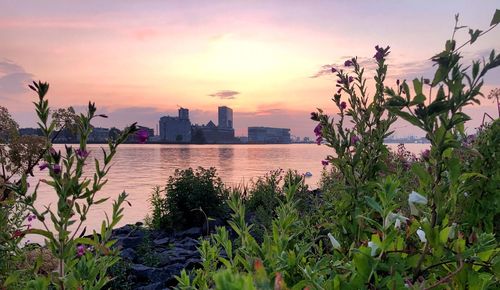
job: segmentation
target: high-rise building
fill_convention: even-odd
[[[189,110],[181,107],[178,111],[178,117],[165,116],[160,118],[159,124],[160,134],[160,140],[166,142],[184,143],[191,142],[191,123],[189,119]]]
[[[221,106],[219,107],[218,108],[218,127],[224,129],[232,129],[233,127],[233,110],[230,108],[225,106]]]

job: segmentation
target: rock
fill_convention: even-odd
[[[130,261],[133,261],[136,257],[136,252],[131,248],[124,248],[120,253],[120,255],[121,257]]]
[[[155,282],[159,282],[164,281],[170,276],[170,272],[165,270],[164,268],[158,268],[150,267],[140,264],[131,264],[130,267],[131,273],[137,277],[139,281],[147,282],[148,281]]]
[[[165,251],[164,252],[172,256],[194,256],[198,254],[198,252],[193,250],[186,249],[182,247],[181,247],[176,244],[177,245],[173,248]]]
[[[165,289],[162,282],[158,282],[158,283],[149,284],[149,285],[136,288],[138,290],[160,290]]]
[[[166,237],[165,238],[157,239],[154,240],[153,243],[155,246],[161,246],[165,247],[169,245],[170,241],[170,238]]]
[[[188,237],[197,238],[201,236],[202,234],[202,229],[199,227],[192,227],[192,228],[182,231],[175,233],[175,237],[177,238],[181,238]]]
[[[135,227],[129,224],[126,225],[120,228],[113,230],[113,235],[128,235]]]
[[[188,270],[190,270],[194,268],[198,268],[201,267],[201,262],[202,262],[201,258],[194,257],[186,260],[183,267],[187,269]]]
[[[197,246],[199,245],[199,241],[188,237],[186,237],[180,241],[178,243],[180,247],[190,250],[197,250]]]
[[[176,255],[174,253],[167,251],[163,251],[165,252],[158,253],[157,258],[158,256],[159,264],[160,266],[164,266],[177,263],[183,263],[185,262],[187,257],[186,256]]]
[[[116,237],[117,240],[116,245],[116,246],[120,246],[123,248],[135,248],[139,246],[142,243],[143,239],[142,237]]]

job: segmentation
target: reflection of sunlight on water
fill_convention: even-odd
[[[329,147],[312,144],[266,145],[139,145],[125,144],[119,148],[108,176],[109,181],[98,195],[97,199],[110,196],[110,200],[103,204],[93,206],[87,218],[87,233],[91,233],[91,229],[98,229],[105,217],[104,212],[111,211],[111,200],[115,198],[124,190],[128,193],[132,207],[125,206],[124,216],[120,224],[134,223],[143,219],[150,210],[148,200],[152,188],[157,185],[164,186],[168,177],[173,174],[176,169],[182,169],[190,167],[215,167],[223,181],[229,186],[233,186],[250,183],[252,179],[279,168],[296,170],[300,173],[311,172],[313,176],[306,178],[306,183],[313,188],[317,188],[322,169],[321,160],[333,152]],[[55,195],[46,184],[40,184],[38,195],[37,207],[42,208],[46,205],[52,204],[51,208],[56,211],[56,200]],[[418,154],[430,145],[426,144],[406,144],[406,148],[413,153]],[[102,159],[101,145],[89,145],[91,155]],[[89,162],[87,169],[87,176],[91,177],[94,170],[94,162]],[[39,178],[47,178],[46,172],[36,171],[35,175]],[[396,149],[398,144],[389,144],[389,148]],[[38,180],[34,178],[29,182],[34,186]],[[34,237],[27,237],[33,241],[42,241]],[[40,227],[39,221],[35,221],[32,225]],[[63,149],[65,145],[55,145],[59,149]]]

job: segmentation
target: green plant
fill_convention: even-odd
[[[34,103],[39,120],[38,124],[44,136],[44,146],[40,156],[44,159],[39,169],[49,171],[50,180],[41,180],[53,189],[57,197],[56,210],[47,205],[43,211],[35,206],[38,184],[34,189],[32,193],[28,193],[27,174],[23,174],[21,180],[15,184],[9,184],[8,189],[15,193],[19,203],[23,205],[42,223],[43,229],[29,228],[21,232],[21,237],[25,234],[35,234],[43,236],[46,240],[46,245],[58,262],[57,275],[39,276],[32,282],[41,287],[47,283],[59,289],[76,289],[80,287],[87,289],[100,289],[110,280],[106,275],[106,270],[120,259],[116,255],[116,251],[110,248],[114,242],[110,240],[112,228],[119,222],[123,215],[122,204],[126,202],[127,194],[123,192],[113,204],[112,214],[103,221],[99,234],[94,231],[92,238],[82,237],[86,231],[82,227],[92,206],[105,202],[109,198],[98,198],[98,193],[107,182],[106,177],[119,144],[125,141],[128,136],[136,131],[135,123],[129,127],[114,141],[109,141],[108,150],[102,149],[104,160],[103,165],[98,159],[94,159],[95,171],[92,178],[84,177],[84,164],[88,162],[87,139],[92,129],[91,122],[95,117],[106,117],[102,115],[95,115],[96,109],[94,103],[89,103],[87,113],[79,115],[76,121],[77,132],[81,142],[76,150],[66,145],[64,154],[52,148],[52,138],[58,135],[54,131],[59,121],[55,119],[50,119],[50,111],[48,101],[45,97],[50,86],[46,83],[35,82],[29,87],[38,94],[38,101]],[[30,164],[31,169],[38,161]],[[76,224],[76,229],[69,228]]]
[[[195,170],[190,168],[183,170],[176,170],[174,176],[170,176],[164,191],[156,188],[151,197],[151,201],[153,212],[151,219],[149,223],[156,228],[175,228],[180,229],[195,226],[201,226],[207,222],[207,216],[211,218],[219,217],[223,215],[225,211],[224,207],[228,192],[219,176],[217,176],[216,168],[205,169],[201,167]]]

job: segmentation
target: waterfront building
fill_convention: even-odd
[[[277,144],[284,144],[291,143],[290,129],[286,128],[257,127],[248,127],[248,143],[261,143],[268,144],[266,143]]]
[[[222,106],[218,107],[218,127],[221,129],[233,129],[233,110],[230,108],[226,106]]]
[[[160,138],[161,141],[166,142],[187,143],[191,142],[191,123],[189,119],[189,110],[185,108],[180,108],[178,111],[178,117],[165,116],[160,118],[159,124]]]

